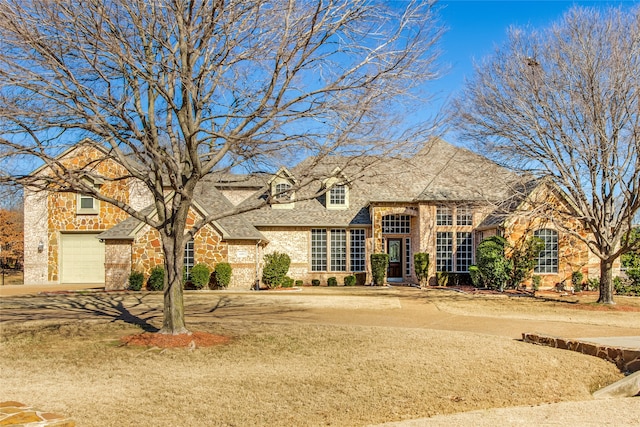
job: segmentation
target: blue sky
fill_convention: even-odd
[[[472,65],[474,58],[478,60],[492,53],[495,46],[504,43],[507,28],[512,25],[519,26],[530,25],[539,28],[547,27],[553,22],[561,18],[564,12],[574,5],[597,7],[620,6],[627,8],[640,4],[640,0],[596,1],[562,1],[558,0],[534,1],[505,0],[499,1],[474,0],[440,0],[442,9],[440,15],[444,25],[448,28],[441,42],[442,53],[441,62],[449,64],[450,69],[446,75],[430,85],[431,89],[440,92],[439,98],[453,95],[462,88],[465,77],[471,77],[473,69]],[[453,138],[448,136],[449,142],[456,142]]]

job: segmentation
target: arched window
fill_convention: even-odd
[[[538,254],[537,263],[534,269],[535,273],[558,273],[558,235],[557,231],[550,229],[541,229],[534,232],[534,236],[542,239],[545,245],[545,249]]]

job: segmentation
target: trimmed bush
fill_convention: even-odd
[[[150,274],[147,284],[148,289],[152,291],[160,291],[164,289],[164,275],[165,273],[163,265],[158,265],[153,267]]]
[[[318,279],[312,279],[311,284],[312,282],[312,286],[320,286],[321,281]]]
[[[429,266],[430,262],[428,253],[419,252],[414,254],[414,270],[417,277],[420,283],[420,286],[425,287],[428,283],[428,274]]]
[[[303,280],[295,280],[295,286],[303,286],[304,283]]]
[[[208,285],[211,273],[210,269],[207,265],[202,263],[198,263],[191,268],[190,275],[190,280],[192,285],[197,289],[202,289]]]
[[[352,275],[350,275],[344,277],[344,285],[347,286],[355,286],[356,284],[356,276]]]
[[[295,280],[289,277],[290,276],[285,276],[283,279],[281,286],[286,288],[290,288],[293,287],[294,281]]]
[[[262,282],[266,284],[269,289],[272,289],[282,285],[285,277],[289,269],[290,263],[291,261],[289,256],[284,253],[275,252],[264,256],[265,264],[262,276]]]
[[[338,285],[338,281],[337,281],[336,277],[329,277],[327,280],[327,285],[330,286],[336,286]]]
[[[216,264],[213,275],[214,282],[216,287],[221,288],[227,288],[230,282],[232,275],[232,268],[230,264],[226,262],[221,262]]]
[[[372,277],[374,286],[380,286],[384,285],[384,282],[389,263],[389,255],[382,253],[375,254],[371,254]]]
[[[144,277],[143,273],[135,271],[132,271],[129,277],[128,282],[128,289],[134,291],[140,291],[142,288],[144,281]]]

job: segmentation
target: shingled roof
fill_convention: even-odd
[[[373,203],[464,202],[497,202],[508,199],[512,191],[511,187],[520,177],[484,157],[463,148],[454,146],[436,137],[426,143],[422,150],[411,158],[365,156],[353,157],[328,156],[322,159],[309,158],[290,170],[295,177],[305,176],[311,183],[297,190],[294,207],[290,209],[276,209],[268,206],[220,219],[214,223],[226,239],[242,239],[267,240],[255,227],[278,226],[326,227],[371,226],[369,206]],[[230,212],[235,207],[218,189],[252,189],[256,192],[241,204],[240,208],[262,203],[269,193],[269,174],[241,175],[226,173],[214,173],[201,181],[196,188],[195,199],[200,207],[208,214]],[[323,179],[336,170],[336,166],[341,178],[349,178],[349,204],[347,209],[326,209]],[[132,238],[139,221],[129,219],[100,235],[100,238]]]
[[[247,221],[256,226],[345,226],[371,225],[368,206],[373,203],[402,203],[462,201],[469,202],[499,201],[509,196],[511,184],[518,180],[518,176],[484,157],[463,148],[454,146],[438,138],[434,138],[418,153],[410,158],[378,158],[371,156],[349,159],[342,157],[328,157],[322,160],[319,165],[314,165],[319,176],[328,173],[337,166],[344,165],[343,174],[352,178],[350,184],[349,209],[326,209],[323,196],[315,196],[323,191],[320,180],[298,191],[294,209],[275,209],[267,207],[243,214]],[[307,173],[313,160],[308,160],[292,169],[294,176],[298,171]],[[264,197],[269,188],[264,187],[245,203],[255,203],[256,198]]]
[[[221,218],[213,222],[213,226],[219,230],[224,240],[242,240],[267,241],[264,235],[260,232],[244,218],[240,215],[234,215]],[[205,180],[199,183],[194,194],[194,198],[198,206],[204,210],[203,215],[213,214],[216,212],[223,214],[227,212],[232,212],[235,208],[233,204],[209,182]],[[142,223],[137,219],[130,217],[96,237],[102,240],[133,240]],[[141,211],[145,215],[152,215],[155,209],[152,205]]]

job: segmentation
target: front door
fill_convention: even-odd
[[[387,275],[387,279],[391,281],[402,281],[402,239],[387,239],[387,252],[389,256],[389,265]]]

